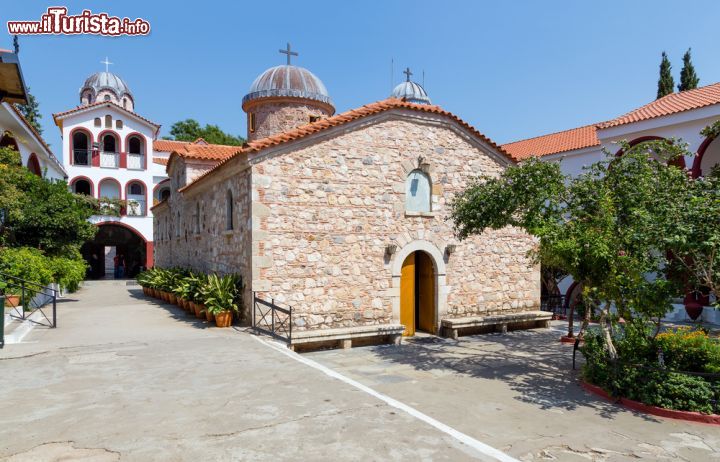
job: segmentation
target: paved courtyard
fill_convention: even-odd
[[[400,347],[382,346],[308,353],[299,356],[276,348],[242,329],[215,329],[186,317],[180,309],[145,299],[138,287],[118,281],[93,282],[59,304],[58,330],[35,328],[23,343],[0,349],[0,387],[3,407],[0,417],[0,459],[9,461],[222,460],[493,460],[483,443],[521,460],[720,460],[720,429],[714,427],[639,415],[583,393],[570,370],[571,348],[554,341],[562,328],[460,338],[459,342],[427,337],[417,338]]]

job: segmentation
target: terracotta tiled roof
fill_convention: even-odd
[[[156,132],[160,129],[161,125],[155,123],[141,116],[134,112],[130,111],[115,103],[111,101],[101,101],[90,104],[77,106],[76,108],[66,111],[58,113],[53,114],[53,118],[56,122],[56,125],[58,119],[73,113],[97,107],[101,106],[106,105],[110,107],[114,107],[142,120],[155,127]]]
[[[714,84],[692,90],[685,91],[677,93],[672,93],[612,120],[599,124],[598,128],[602,129],[674,114],[686,111],[720,103],[720,82]]]
[[[154,157],[153,158],[153,163],[161,165],[167,165],[168,161],[168,158]]]
[[[405,109],[429,113],[439,114],[450,118],[468,130],[474,135],[495,148],[502,154],[512,161],[516,160],[501,147],[459,117],[434,105],[410,103],[401,99],[390,98],[376,102],[354,109],[284,132],[264,138],[246,144],[235,154],[247,154],[256,153],[267,148],[303,138],[312,134],[334,127],[339,126],[375,114],[394,109]],[[185,191],[213,173],[234,157],[234,155],[221,160],[216,166],[197,178],[191,183],[178,190]]]
[[[204,145],[200,144],[187,143],[172,150],[171,158],[174,155],[179,155],[180,157],[201,160],[223,160],[232,156],[242,150],[242,146],[231,146],[211,144]]]
[[[165,140],[153,140],[153,150],[160,152],[171,152],[176,149],[181,147],[189,143],[185,141]]]
[[[36,139],[45,149],[49,155],[51,159],[62,172],[66,174],[66,172],[61,163],[54,154],[48,145],[38,131],[27,120],[20,111],[16,108],[14,104],[7,104],[11,109],[18,117],[28,130],[33,134]]]
[[[600,142],[597,136],[597,129],[595,124],[581,127],[550,134],[510,143],[504,145],[501,147],[516,159],[525,159],[535,156],[542,156],[595,146],[599,146]]]

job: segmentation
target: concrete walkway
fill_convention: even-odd
[[[452,431],[461,432],[522,460],[659,460],[720,461],[720,428],[637,415],[583,393],[568,370],[571,348],[553,341],[560,333],[544,330],[462,338],[457,342],[428,337],[419,338],[400,347],[384,346],[307,353],[300,358],[323,365],[422,412],[451,428],[445,432],[369,393],[297,360],[295,355],[279,351],[241,329],[218,329],[186,317],[182,310],[144,298],[139,288],[119,281],[92,282],[59,305],[58,329],[35,329],[23,343],[0,350],[0,459],[9,461],[114,460],[311,460],[492,460],[474,445],[461,443]]]
[[[374,389],[410,404],[455,428],[489,444],[521,460],[606,461],[649,460],[720,461],[720,427],[661,418],[634,412],[608,402],[586,392],[577,384],[578,372],[572,372],[572,344],[562,344],[556,340],[565,332],[566,323],[554,322],[553,328],[465,337],[457,341],[429,336],[413,338],[402,347],[380,346],[341,351],[324,351],[305,354],[314,360],[362,382]],[[583,355],[578,352],[578,367]]]
[[[0,349],[0,392],[2,396],[0,415],[0,459],[10,461],[109,460],[173,460],[202,461],[225,460],[490,460],[482,454],[421,421],[357,389],[292,359],[239,330],[207,328],[205,323],[186,318],[182,310],[145,299],[138,286],[126,286],[125,281],[93,282],[59,306],[57,329],[35,329],[26,340],[33,341]]]

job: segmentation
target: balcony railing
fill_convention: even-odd
[[[73,152],[73,164],[76,165],[90,166],[91,162],[91,151],[84,149],[75,149]]]
[[[127,216],[146,216],[146,200],[131,199],[127,199],[127,205],[126,212]]]
[[[110,152],[102,151],[100,154],[100,167],[109,168],[119,168],[119,153],[115,152]]]
[[[144,158],[144,154],[131,153],[127,153],[127,169],[140,170],[145,168]]]

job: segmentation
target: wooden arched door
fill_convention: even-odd
[[[435,303],[435,274],[433,262],[429,255],[421,251],[417,251],[407,256],[402,266],[400,286],[400,321],[405,327],[404,336],[413,336],[417,330],[435,334],[437,330]]]

